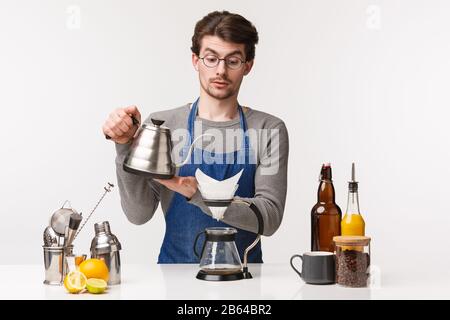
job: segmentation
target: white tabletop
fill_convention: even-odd
[[[44,265],[0,265],[0,299],[173,299],[177,300],[190,299],[238,300],[257,299],[411,299],[450,299],[450,277],[433,274],[419,274],[409,270],[380,271],[374,268],[375,276],[370,288],[345,288],[338,285],[325,285],[321,286],[305,284],[291,268],[288,263],[282,264],[273,264],[267,263],[262,265],[254,264],[249,265],[249,270],[255,278],[243,280],[224,282],[214,282],[198,280],[195,277],[199,266],[186,264],[172,265],[122,265],[122,284],[109,287],[107,293],[101,295],[85,294],[67,294],[63,286],[52,286],[43,284],[44,276]]]

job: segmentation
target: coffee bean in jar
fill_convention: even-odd
[[[370,260],[370,238],[362,236],[339,236],[333,238],[336,248],[336,283],[348,287],[366,287],[368,284]]]

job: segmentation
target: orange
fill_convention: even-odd
[[[107,266],[103,260],[93,258],[83,261],[79,266],[79,271],[83,273],[86,277],[87,279],[94,278],[103,279],[104,281],[108,281],[109,277],[109,271]]]
[[[75,259],[75,264],[77,268],[83,261],[85,261],[86,256],[76,256]]]
[[[85,289],[86,288],[87,280],[84,274],[78,271],[70,271],[66,276],[64,280],[64,286],[69,293],[79,293]]]

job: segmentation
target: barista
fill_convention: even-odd
[[[135,224],[143,224],[151,219],[160,203],[165,217],[166,230],[157,263],[198,263],[192,248],[195,236],[206,228],[230,226],[237,228],[236,243],[241,259],[245,250],[255,239],[258,226],[257,218],[249,207],[244,204],[232,203],[225,213],[223,220],[217,221],[211,217],[211,212],[204,202],[197,186],[195,171],[199,169],[214,179],[223,180],[233,176],[243,169],[236,196],[254,204],[262,214],[264,225],[264,235],[270,236],[280,227],[286,200],[288,153],[289,147],[287,130],[283,121],[274,116],[252,108],[240,106],[238,96],[243,78],[252,70],[258,36],[256,28],[242,16],[225,11],[221,12],[216,11],[209,14],[197,22],[192,39],[192,64],[199,77],[200,96],[194,102],[175,108],[150,114],[144,122],[150,122],[150,118],[165,120],[164,125],[170,128],[174,140],[174,133],[185,128],[181,141],[188,147],[198,135],[208,132],[215,135],[213,152],[206,138],[196,147],[189,162],[177,170],[175,178],[167,180],[149,179],[125,172],[121,166],[128,152],[137,128],[132,121],[132,116],[141,122],[141,115],[136,105],[114,110],[103,125],[103,133],[110,136],[117,146],[116,168],[122,208],[129,221]],[[248,255],[248,263],[262,263],[261,243],[258,244]],[[238,139],[228,140],[230,131],[239,132]],[[186,148],[181,148],[180,160],[187,156]],[[180,85],[174,76],[173,91]],[[259,138],[261,132],[266,133],[263,140]],[[258,133],[251,136],[249,132]]]

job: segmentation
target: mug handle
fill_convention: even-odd
[[[302,278],[302,276],[301,272],[300,272],[294,267],[293,263],[293,259],[297,257],[299,257],[302,261],[303,263],[303,259],[302,255],[293,255],[290,260],[291,267],[293,268],[296,273],[298,273],[301,278]]]
[[[203,232],[198,233],[196,237],[194,242],[193,249],[194,253],[199,260],[200,258],[200,256],[196,250],[196,248],[197,242],[200,236],[201,235],[207,232],[205,231],[201,231]],[[202,252],[203,253],[204,246],[203,245]]]

